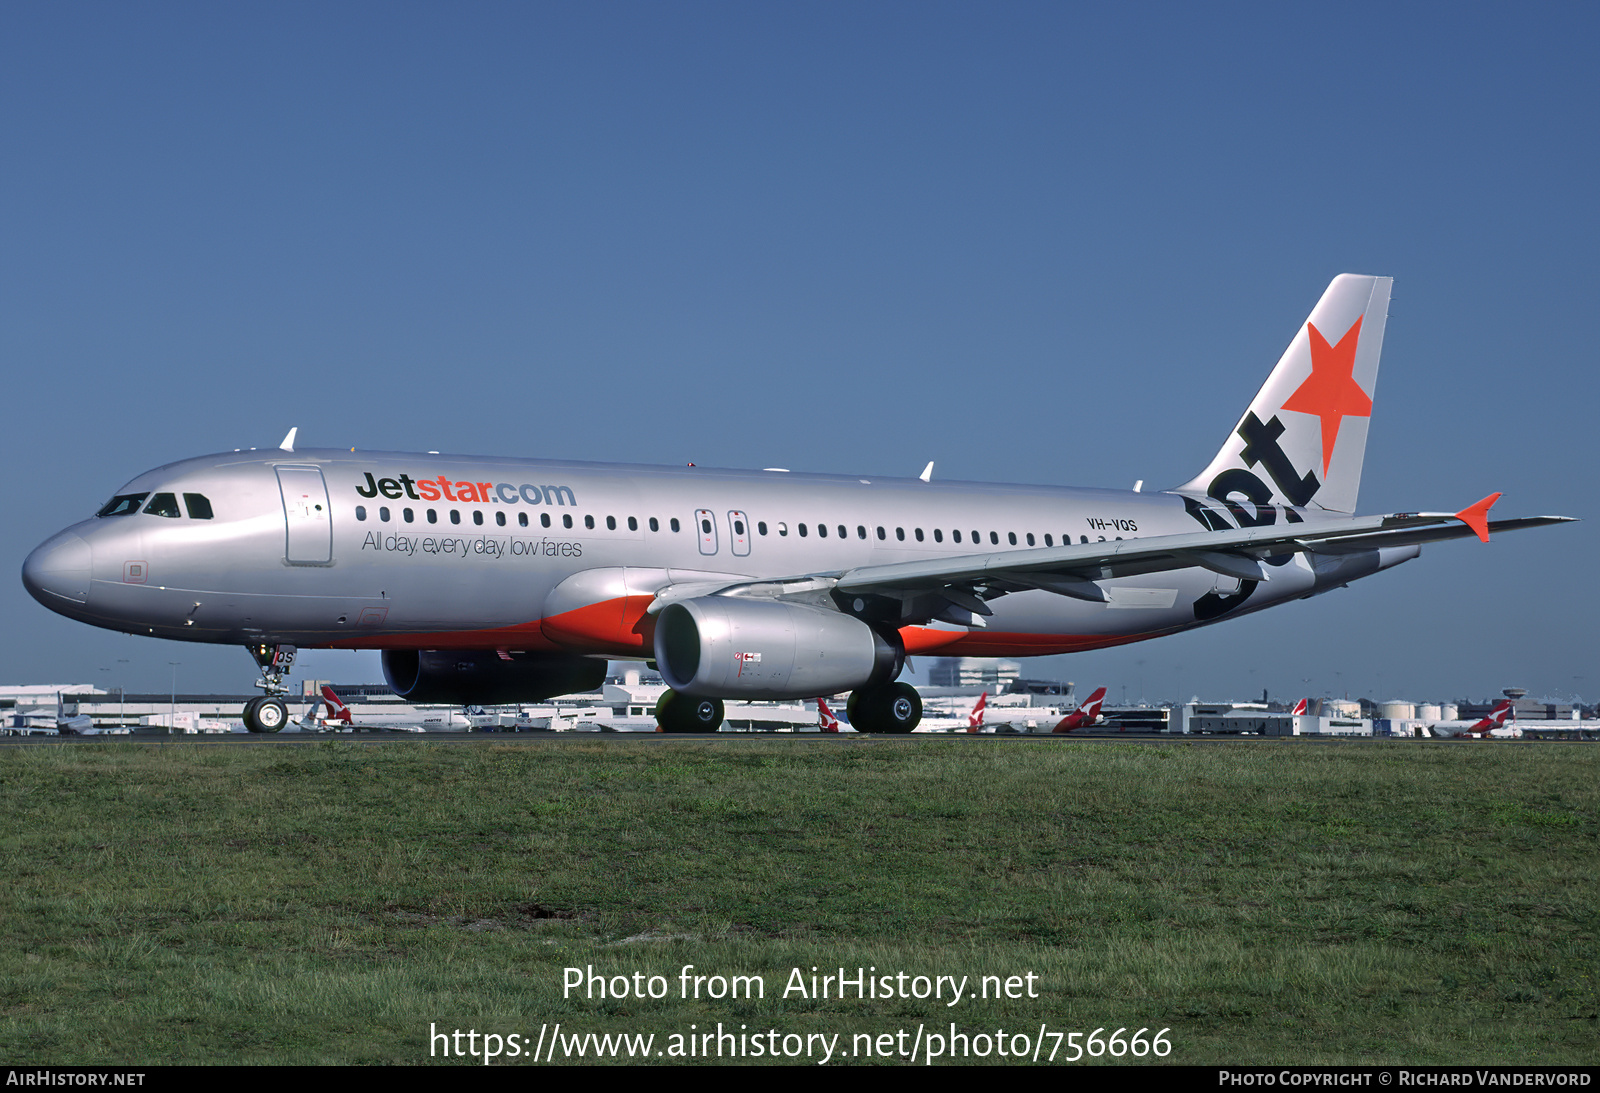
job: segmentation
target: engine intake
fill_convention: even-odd
[[[496,652],[387,650],[381,654],[385,678],[397,695],[414,702],[462,705],[490,705],[539,702],[557,695],[589,690],[603,685],[607,666],[604,660],[558,655],[512,653],[509,661]]]
[[[857,618],[829,610],[778,601],[709,596],[669,604],[657,617],[654,640],[657,663],[666,684],[679,693],[699,697],[789,700],[827,695],[895,679],[904,663],[904,650],[896,635],[888,638]]]

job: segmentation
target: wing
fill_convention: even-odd
[[[1548,516],[1488,522],[1486,515],[1493,496],[1459,513],[1401,513],[1320,523],[1291,523],[959,556],[871,566],[770,580],[680,584],[661,589],[648,609],[652,615],[672,601],[707,595],[733,595],[791,600],[835,608],[859,599],[858,615],[869,601],[902,626],[932,620],[982,627],[983,617],[994,614],[985,602],[1016,591],[1039,590],[1091,602],[1110,602],[1099,581],[1197,567],[1240,579],[1267,581],[1272,574],[1263,559],[1294,553],[1345,554],[1477,535],[1486,541],[1490,533],[1569,522],[1572,518]],[[882,610],[897,601],[898,611]]]

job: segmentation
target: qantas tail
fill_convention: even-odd
[[[825,699],[819,697],[817,701],[818,713],[818,723],[819,731],[826,733],[840,733],[840,720],[830,709]]]
[[[1106,693],[1106,687],[1101,687],[1096,690],[1072,713],[1063,718],[1053,730],[1053,733],[1067,733],[1079,728],[1095,724],[1100,720],[1100,712]]]
[[[1307,715],[1309,706],[1309,700],[1302,697],[1292,709],[1291,714],[1295,716]]]
[[[969,716],[968,733],[977,733],[981,731],[983,725],[986,706],[987,692],[981,694]]]
[[[1504,699],[1488,715],[1470,727],[1466,732],[1474,734],[1486,734],[1495,729],[1502,728],[1510,716],[1514,706],[1510,699]]]
[[[1199,476],[1174,491],[1219,501],[1245,523],[1270,523],[1258,507],[1269,504],[1318,508],[1346,515],[1355,511],[1392,282],[1392,278],[1343,274],[1334,279],[1213,461]]]
[[[328,720],[340,720],[348,723],[353,720],[351,712],[328,684],[321,687],[321,693],[328,708]]]

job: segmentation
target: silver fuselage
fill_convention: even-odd
[[[169,464],[134,478],[118,494],[205,498],[211,518],[137,511],[88,519],[53,536],[29,556],[23,576],[32,595],[60,614],[105,628],[185,641],[381,649],[557,650],[621,658],[651,656],[649,603],[659,588],[701,581],[843,573],[859,567],[1125,538],[1193,533],[1207,526],[1184,497],[1165,493],[419,454],[311,450],[226,453]],[[1327,590],[1417,555],[1411,546],[1326,557],[1301,552],[1270,560],[1270,580],[1256,583],[1195,567],[1106,581],[1109,603],[1088,602],[1040,589],[993,598],[985,627],[926,622],[900,628],[907,652],[994,656],[1055,654],[1145,639]],[[1339,519],[1317,511],[1264,507],[1249,516],[1320,524]],[[1207,501],[1208,519],[1236,527],[1241,512]]]

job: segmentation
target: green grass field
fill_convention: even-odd
[[[835,1035],[847,1063],[854,1036],[912,1030],[1050,1033],[1164,1029],[1176,1063],[1594,1063],[1598,1053],[1600,750],[1587,746],[1389,743],[1107,744],[914,739],[637,740],[585,738],[483,745],[330,742],[301,747],[43,746],[0,750],[0,1055],[9,1063],[429,1062],[429,1028],[535,1036],[558,1021],[564,1032],[657,1033],[656,1050],[695,1027]],[[1036,997],[942,1000],[783,997],[792,969],[964,977],[1034,975]],[[603,976],[660,975],[671,990],[660,1000],[563,998],[563,969],[592,967]],[[706,976],[762,976],[764,998],[679,998],[682,966]]]

